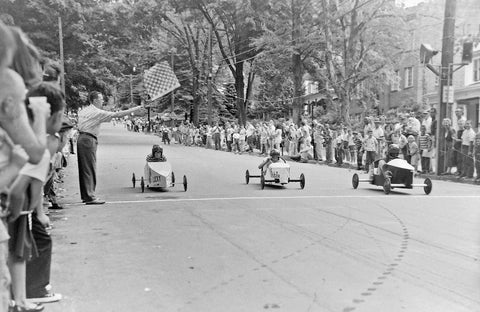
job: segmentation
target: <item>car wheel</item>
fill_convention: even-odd
[[[188,181],[187,183],[187,178],[184,174],[183,179],[183,183],[185,193],[187,191]]]
[[[359,178],[358,174],[355,173],[352,178],[352,185],[354,189],[358,189],[357,188],[359,184]]]
[[[300,175],[300,185],[301,189],[304,189],[305,185],[305,177],[303,173]]]
[[[265,186],[265,178],[263,174],[262,174],[260,179],[261,185],[261,189],[263,190]]]
[[[431,193],[433,185],[432,186],[432,182],[430,178],[426,178],[424,181],[424,184],[426,184],[424,187],[424,191],[427,195]]]
[[[145,184],[144,179],[145,178],[141,177],[141,181],[140,184],[142,193],[144,193],[145,188]]]
[[[171,174],[172,185],[176,184],[175,183],[175,176],[173,170]]]
[[[247,169],[245,174],[246,184],[249,184],[249,179],[250,177],[249,172]]]
[[[136,178],[134,172],[132,175],[132,180],[133,188],[135,188],[136,182]]]
[[[384,193],[388,195],[391,191],[391,180],[388,178],[386,178],[384,182],[383,189],[384,189]]]

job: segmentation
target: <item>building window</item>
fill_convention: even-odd
[[[391,87],[391,91],[399,91],[400,89],[400,74],[398,70],[397,69],[394,73],[394,75]]]
[[[408,88],[413,86],[413,68],[411,67],[406,67],[405,70],[405,88]]]
[[[473,62],[473,81],[475,82],[479,82],[480,80],[480,59],[475,59]]]

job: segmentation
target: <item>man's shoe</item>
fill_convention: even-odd
[[[64,207],[59,205],[57,204],[59,203],[53,203],[51,207],[48,208],[50,209],[59,210],[64,209]]]
[[[88,205],[98,205],[105,204],[105,201],[97,199],[95,199],[91,201],[86,201],[85,204]]]
[[[62,295],[58,293],[46,293],[44,296],[36,298],[28,298],[28,301],[35,303],[48,303],[60,301],[62,299]]]

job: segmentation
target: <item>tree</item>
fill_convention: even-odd
[[[358,92],[364,90],[368,81],[367,90],[371,88],[375,91],[368,93],[372,97],[376,97],[384,81],[389,79],[392,75],[394,62],[404,51],[405,30],[401,12],[390,0],[358,0],[337,2],[338,6],[330,0],[321,0],[322,8],[323,27],[326,45],[323,57],[323,61],[325,65],[325,79],[334,90],[339,99],[339,111],[343,122],[350,124],[349,114],[353,99]]]
[[[259,36],[261,32],[261,21],[259,17],[266,8],[263,1],[259,0],[191,0],[192,7],[196,7],[200,11],[211,26],[216,39],[216,44],[221,55],[220,60],[227,65],[235,81],[236,96],[237,116],[239,123],[245,125],[246,123],[246,114],[248,102],[251,95],[253,84],[255,77],[254,60],[258,52],[252,43],[253,39]],[[247,84],[245,89],[245,79],[244,72],[247,67],[248,71]]]

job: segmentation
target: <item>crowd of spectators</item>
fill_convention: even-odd
[[[36,48],[20,29],[6,26],[0,22],[0,259],[0,311],[42,311],[45,303],[61,300],[61,296],[52,292],[50,277],[52,242],[49,232],[50,228],[49,209],[62,209],[56,200],[57,185],[62,179],[62,169],[67,165],[68,153],[72,153],[72,123],[64,113],[66,104],[64,95],[59,86],[60,68],[48,60],[42,59]],[[454,118],[442,120],[438,126],[435,109],[416,114],[412,112],[400,114],[391,120],[383,117],[366,117],[362,125],[350,126],[326,123],[315,120],[305,120],[299,125],[290,120],[251,121],[244,126],[234,122],[228,122],[197,126],[187,122],[167,126],[157,119],[152,123],[140,118],[119,119],[141,108],[115,113],[106,113],[98,108],[101,103],[99,94],[90,93],[90,105],[79,112],[79,138],[95,140],[95,146],[100,123],[109,120],[115,123],[122,121],[130,131],[144,131],[151,130],[159,136],[164,144],[178,143],[188,146],[198,146],[235,153],[256,153],[267,155],[274,149],[293,160],[307,162],[312,160],[335,164],[341,166],[346,162],[360,170],[369,171],[369,165],[375,160],[384,157],[389,145],[394,143],[398,145],[401,151],[400,157],[404,158],[417,170],[424,173],[432,172],[435,149],[437,126],[441,127],[440,135],[444,136],[446,144],[445,154],[448,164],[444,174],[455,174],[462,178],[473,178],[476,169],[478,182],[480,169],[480,133],[476,133],[470,120],[466,120],[462,110],[457,110]],[[83,199],[87,203],[99,204],[104,202],[94,198],[95,183],[86,181],[87,186],[91,186],[92,193]],[[77,152],[90,153],[94,160],[96,149],[87,151],[80,148]],[[83,153],[80,158],[87,158]]]
[[[0,206],[0,311],[40,311],[44,309],[43,303],[61,300],[61,295],[53,293],[50,283],[50,271],[52,252],[52,241],[50,235],[49,207],[53,209],[63,208],[56,202],[56,191],[58,183],[62,178],[61,169],[67,164],[63,150],[67,149],[72,125],[64,113],[66,104],[64,95],[59,85],[59,67],[53,62],[47,59],[43,59],[37,49],[19,28],[7,26],[0,22]]]
[[[291,120],[251,121],[244,126],[234,122],[215,123],[211,126],[207,124],[196,126],[188,121],[168,126],[159,119],[152,120],[150,125],[153,132],[160,136],[163,144],[175,143],[190,146],[199,146],[236,153],[255,152],[267,156],[272,149],[280,150],[282,156],[288,156],[293,160],[304,162],[311,160],[319,161],[340,166],[347,164],[368,172],[370,164],[377,159],[384,158],[390,144],[397,144],[401,151],[399,157],[406,160],[415,168],[415,173],[434,173],[436,156],[437,114],[435,108],[417,112],[404,112],[389,118],[382,116],[366,116],[362,123],[351,126],[321,122],[315,119],[306,119],[298,126]],[[473,178],[475,169],[480,171],[480,137],[472,128],[471,122],[464,117],[463,110],[459,108],[452,119],[447,118],[441,122],[440,134],[446,138],[445,156],[449,167],[439,174],[454,174],[461,178]],[[147,131],[149,122],[144,118],[124,120],[125,127],[133,131]]]

